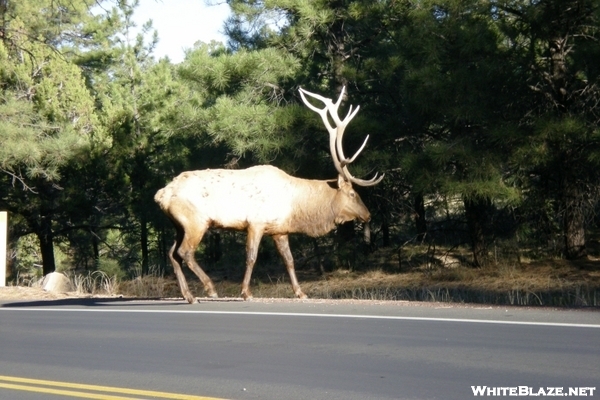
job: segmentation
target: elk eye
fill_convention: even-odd
[[[355,192],[351,191],[352,192],[349,192],[350,197],[353,198],[355,197]]]

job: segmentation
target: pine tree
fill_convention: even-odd
[[[596,0],[573,0],[567,1],[549,0],[540,2],[504,1],[498,3],[498,20],[503,22],[503,31],[514,49],[521,57],[520,62],[526,75],[528,92],[519,99],[523,112],[520,119],[515,122],[515,136],[511,142],[518,150],[514,152],[514,162],[519,167],[516,171],[522,179],[530,194],[527,201],[538,203],[548,201],[556,204],[551,220],[561,221],[565,256],[570,259],[586,257],[585,238],[586,217],[598,199],[599,180],[596,171],[598,167],[599,134],[598,123],[600,114],[596,99],[600,96],[599,80],[600,72],[597,61],[600,51],[598,42],[600,31],[600,8]]]
[[[190,88],[192,95],[188,106],[181,110],[182,117],[195,131],[194,135],[199,138],[205,135],[204,141],[215,145],[224,144],[230,149],[231,154],[228,160],[221,160],[222,165],[237,159],[247,158],[249,162],[265,163],[273,160],[285,148],[293,152],[301,139],[293,131],[298,113],[298,107],[287,107],[291,95],[286,89],[286,83],[292,79],[301,66],[296,58],[276,49],[251,50],[241,49],[235,52],[228,51],[223,47],[203,44],[187,54],[185,61],[180,65],[179,74]]]
[[[462,201],[473,254],[474,266],[486,264],[487,249],[491,228],[490,220],[496,205],[516,202],[519,197],[518,191],[508,183],[504,161],[505,155],[502,151],[496,131],[506,114],[504,110],[510,98],[515,80],[508,65],[511,58],[494,23],[487,2],[475,0],[449,0],[442,2],[422,2],[408,6],[404,26],[394,32],[392,43],[397,43],[396,56],[389,58],[388,65],[394,68],[385,81],[396,79],[398,83],[399,93],[390,93],[400,106],[408,132],[401,133],[403,154],[399,163],[417,199],[422,195],[439,196]]]
[[[153,51],[159,37],[148,21],[137,34],[132,18],[138,2],[120,2],[110,15],[120,21],[115,32],[107,37],[109,48],[106,62],[98,64],[95,60],[101,49],[94,50],[93,57],[83,58],[98,106],[98,114],[107,133],[108,139],[89,166],[102,173],[98,180],[99,191],[103,197],[103,206],[94,202],[87,203],[88,208],[105,210],[93,223],[97,232],[95,236],[105,237],[112,231],[118,231],[131,252],[126,255],[112,255],[119,261],[128,261],[125,269],[130,273],[137,266],[143,276],[149,272],[151,262],[152,242],[162,224],[162,217],[153,200],[154,194],[166,181],[172,177],[188,151],[176,140],[178,127],[174,120],[189,98],[187,89],[176,75],[176,67],[166,59],[155,61]],[[96,264],[104,262],[96,251],[94,255]],[[161,253],[162,244],[154,247]],[[160,263],[162,257],[158,255],[154,259]]]
[[[0,152],[0,167],[3,174],[2,205],[12,212],[21,215],[27,223],[30,232],[35,233],[40,240],[44,275],[55,270],[53,249],[54,239],[53,220],[61,190],[61,168],[73,159],[84,155],[99,125],[94,112],[94,102],[87,89],[81,71],[68,55],[61,52],[61,45],[77,36],[85,22],[91,19],[86,1],[73,1],[63,4],[59,1],[24,1],[6,2],[1,9],[2,31],[0,46],[0,84],[2,88],[2,97],[0,101],[2,148]]]

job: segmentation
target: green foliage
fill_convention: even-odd
[[[586,220],[596,202],[599,184],[597,174],[593,172],[598,166],[596,156],[599,144],[597,132],[598,110],[596,105],[599,92],[597,67],[592,65],[590,57],[597,53],[600,17],[598,8],[594,1],[583,0],[563,2],[553,1],[524,5],[520,8],[507,4],[502,29],[512,38],[518,38],[512,44],[512,48],[519,56],[518,62],[531,66],[523,70],[529,91],[521,94],[520,103],[526,105],[527,109],[518,120],[518,135],[511,138],[512,153],[516,176],[523,181],[529,195],[527,200],[533,203],[539,203],[538,195],[553,200],[565,243],[564,255],[569,258],[585,257],[585,238]]]
[[[412,240],[471,245],[475,264],[500,237],[543,254],[584,257],[585,233],[593,220],[600,187],[597,171],[600,161],[598,37],[600,22],[596,0],[550,0],[541,2],[466,0],[421,1],[229,0],[233,13],[225,28],[229,43],[196,44],[179,66],[151,55],[158,37],[148,22],[137,36],[133,32],[137,1],[102,2],[105,11],[92,14],[89,0],[24,0],[7,2],[0,39],[0,207],[17,214],[15,234],[23,238],[19,250],[20,264],[44,263],[44,273],[54,268],[100,269],[109,275],[146,275],[154,264],[164,268],[173,231],[152,200],[155,191],[183,170],[271,163],[304,178],[334,178],[325,132],[320,119],[300,103],[297,93],[299,86],[335,99],[343,85],[349,91],[340,108],[343,116],[350,104],[362,106],[343,138],[346,154],[352,154],[368,133],[369,144],[350,169],[355,176],[367,176],[375,170],[387,173],[381,185],[360,191],[372,212],[374,247],[401,244]],[[362,261],[356,237],[348,236],[346,248],[339,238],[297,239],[294,249],[301,260],[319,258],[318,267],[340,263],[355,269]],[[199,256],[222,274],[239,277],[244,235],[225,235],[208,238]],[[266,246],[262,255],[268,259],[273,251]]]
[[[33,279],[41,277],[41,270],[40,268],[42,260],[39,251],[39,242],[35,236],[36,235],[27,235],[22,237],[17,241],[17,245],[15,251],[15,261],[13,267],[13,276],[19,279]]]
[[[114,277],[118,281],[124,279],[127,275],[127,274],[117,260],[113,259],[101,258],[98,263],[97,270],[105,274],[109,277]]]
[[[32,42],[26,51],[33,56],[20,62],[14,62],[19,55],[9,53],[2,43],[0,43],[0,75],[5,89],[0,102],[0,112],[2,116],[2,125],[0,133],[4,144],[0,154],[0,164],[3,170],[21,179],[41,177],[50,180],[59,179],[59,168],[72,158],[83,152],[97,124],[97,120],[94,114],[93,100],[86,88],[80,72],[73,66],[46,47]]]
[[[194,127],[196,137],[206,136],[213,145],[225,144],[236,157],[244,157],[247,153],[262,163],[271,161],[285,149],[289,151],[298,145],[300,140],[293,131],[299,113],[296,107],[285,107],[287,94],[284,89],[300,68],[298,60],[286,53],[273,49],[252,51],[242,50],[233,53],[226,51],[221,47],[214,48],[207,45],[202,45],[187,54],[185,62],[180,66],[179,75],[190,85],[192,106],[183,109],[183,119]]]

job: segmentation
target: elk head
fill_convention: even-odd
[[[342,121],[337,113],[345,92],[345,87],[343,87],[338,100],[334,103],[331,99],[309,92],[304,89],[299,89],[302,100],[306,106],[320,115],[329,134],[329,143],[330,151],[334,165],[338,173],[338,195],[344,198],[338,200],[340,211],[336,220],[337,224],[353,220],[356,216],[363,222],[367,223],[370,219],[370,213],[358,195],[353,189],[352,184],[360,186],[374,186],[383,180],[384,174],[379,177],[375,176],[368,180],[358,179],[351,175],[347,166],[352,163],[365,147],[369,137],[368,134],[361,146],[351,158],[345,158],[342,143],[345,128],[358,112],[361,106],[350,107],[346,116]],[[316,107],[307,100],[306,95],[322,102],[326,106],[322,108]],[[332,117],[333,125],[332,125],[328,116]],[[367,232],[369,226],[365,224]]]
[[[334,202],[337,209],[335,223],[339,225],[340,224],[351,221],[357,218],[363,223],[367,223],[370,219],[370,213],[365,205],[353,188],[351,183],[347,181],[339,174],[337,182],[337,194]]]
[[[369,137],[368,134],[361,146],[351,158],[346,158],[343,150],[342,141],[345,129],[348,124],[354,117],[359,112],[360,106],[353,110],[352,104],[346,116],[342,121],[338,114],[338,109],[344,96],[345,91],[345,87],[343,87],[339,97],[335,103],[330,99],[307,91],[301,88],[299,89],[301,97],[306,106],[320,115],[326,128],[329,133],[329,139],[330,151],[334,165],[340,176],[346,181],[361,186],[373,186],[379,183],[383,179],[384,174],[378,178],[377,174],[369,180],[358,179],[351,175],[348,169],[348,165],[352,163],[365,147]],[[305,94],[324,103],[325,107],[321,109],[313,105],[306,99]],[[330,123],[328,115],[330,115],[335,126]]]

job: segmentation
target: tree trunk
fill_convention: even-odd
[[[6,40],[6,32],[7,20],[6,16],[8,8],[8,0],[0,0],[0,38],[4,43]]]
[[[382,231],[382,237],[383,247],[389,247],[391,244],[390,232],[389,223],[387,217],[384,216],[381,229]]]
[[[168,257],[168,253],[169,245],[166,232],[164,226],[161,225],[159,229],[158,240],[161,274],[165,274],[167,270],[167,265],[169,264]]]
[[[40,242],[40,249],[42,257],[43,271],[44,276],[55,271],[56,269],[53,245],[53,240],[52,221],[49,215],[42,215],[41,218],[38,232],[36,232]]]
[[[353,263],[349,260],[352,258],[349,253],[349,248],[346,244],[351,241],[355,238],[354,223],[353,221],[349,221],[344,223],[337,226],[336,234],[336,248],[337,268],[345,268],[350,267]]]
[[[209,232],[207,236],[208,246],[208,258],[211,263],[216,263],[221,259],[222,255],[221,235],[218,231]]]
[[[325,276],[326,272],[323,260],[317,238],[313,238],[313,251],[317,260],[320,272],[322,276]]]
[[[414,198],[415,224],[417,232],[417,242],[422,242],[426,238],[427,230],[427,224],[426,220],[425,213],[424,197],[422,193],[417,193]]]
[[[585,207],[582,200],[583,196],[575,183],[571,183],[569,178],[564,178],[562,191],[563,195],[564,216],[563,217],[563,231],[565,251],[565,257],[570,260],[584,258],[588,255],[585,245]]]
[[[142,256],[141,264],[142,270],[142,276],[148,275],[149,271],[149,259],[148,236],[148,225],[146,217],[143,212],[141,215],[141,225],[140,240]]]
[[[15,272],[14,267],[16,259],[16,250],[18,246],[18,242],[19,238],[11,228],[11,226],[9,223],[7,231],[7,237],[6,260],[6,278],[8,279],[12,278]]]
[[[99,241],[97,236],[95,232],[91,231],[92,239],[93,262],[93,268],[96,269],[98,268],[100,259],[100,254]],[[86,269],[90,268],[89,267],[87,261],[86,262]]]
[[[479,267],[484,265],[487,259],[486,228],[491,203],[489,199],[479,198],[465,198],[464,200],[465,212],[465,216],[467,221],[467,225],[472,245],[473,261],[474,266]]]

